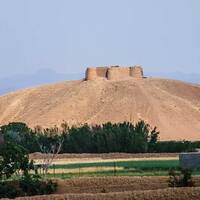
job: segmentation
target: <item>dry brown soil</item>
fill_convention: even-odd
[[[55,195],[43,196],[33,197],[27,198],[29,197],[23,198],[16,198],[19,200],[27,200],[31,199],[38,200],[86,200],[199,200],[200,198],[200,188],[173,188],[175,189],[169,188],[171,189],[165,189],[159,190],[153,191],[155,190],[143,191],[125,192],[113,193],[109,193],[101,194],[103,193],[95,194],[73,194]]]
[[[101,124],[109,121],[114,122],[120,122],[127,121],[134,122],[143,119],[153,126],[157,126],[160,131],[160,136],[162,140],[180,139],[195,140],[200,139],[200,85],[187,83],[180,81],[150,78],[138,80],[133,79],[108,81],[104,79],[91,81],[67,81],[62,83],[32,88],[11,93],[0,97],[0,124],[5,124],[9,122],[16,121],[25,122],[32,127],[39,125],[45,127],[50,126],[59,125],[64,121],[71,125],[76,125],[85,123],[94,124]]]
[[[192,200],[196,200],[200,199],[200,177],[197,177],[194,179],[197,187],[189,188],[168,188],[167,181],[167,177],[98,177],[94,178],[78,178],[61,181],[62,180],[58,180],[58,185],[59,189],[56,195],[48,195],[44,196],[19,198],[17,199],[36,199],[41,200],[45,199],[66,200],[70,199],[74,200],[83,199],[98,199],[96,200],[105,199],[122,199],[145,200],[173,200],[171,199],[180,200],[185,200],[189,199]]]
[[[79,159],[77,160],[85,159],[89,159],[94,162],[94,160],[104,160],[106,161],[112,159],[152,159],[158,158],[160,159],[177,158],[178,154],[179,153],[136,153],[138,154],[130,153],[100,153],[102,154],[94,153],[93,154],[87,153],[78,154],[76,153],[65,153],[63,154],[58,154],[56,158],[59,159],[69,159],[74,160]],[[52,155],[43,154],[38,152],[39,153],[34,153],[30,154],[30,158],[33,159],[42,159]]]

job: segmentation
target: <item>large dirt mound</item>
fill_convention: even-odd
[[[71,125],[83,123],[98,124],[110,121],[117,122],[129,121],[134,122],[143,119],[153,126],[157,126],[160,131],[160,135],[162,140],[179,139],[184,139],[195,140],[200,139],[200,85],[186,83],[179,81],[159,79],[149,78],[144,79],[108,80],[103,79],[88,81],[67,81],[59,84],[49,85],[23,90],[5,95],[0,97],[0,123],[3,124],[14,121],[21,121],[26,123],[33,127],[37,125],[47,126],[60,125],[64,120]]]

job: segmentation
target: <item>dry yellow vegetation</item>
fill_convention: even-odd
[[[81,168],[67,169],[56,169],[56,174],[60,174],[73,173],[79,173],[94,172],[100,172],[105,171],[103,172],[109,171],[113,171],[113,167],[83,167],[85,168]],[[122,171],[125,169],[122,167],[115,167],[115,170],[120,171],[120,170]],[[48,172],[49,174],[53,174],[55,173],[54,170],[55,169],[49,169]]]

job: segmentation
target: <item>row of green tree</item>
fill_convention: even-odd
[[[88,123],[78,127],[68,127],[67,124],[62,124],[61,128],[56,127],[42,129],[40,126],[33,129],[29,128],[25,123],[10,123],[7,125],[0,126],[0,132],[3,136],[5,141],[11,141],[20,145],[29,151],[29,153],[37,152],[48,153],[56,153],[55,151],[62,153],[102,153],[115,152],[138,153],[145,153],[178,152],[184,152],[193,151],[200,146],[200,142],[180,141],[159,141],[159,133],[155,127],[153,128],[148,124],[143,121],[140,121],[135,124],[126,122],[122,123],[110,123],[110,122],[100,125],[89,126]]]

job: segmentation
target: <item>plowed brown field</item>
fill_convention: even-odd
[[[53,195],[36,196],[32,197],[16,198],[19,200],[27,200],[31,199],[42,200],[46,199],[57,200],[77,200],[81,199],[86,200],[95,199],[93,200],[120,199],[147,200],[196,200],[200,199],[200,177],[196,176],[194,180],[196,187],[188,188],[168,188],[167,177],[106,177],[84,178],[77,178],[66,180],[57,180],[58,184],[58,189],[57,194]]]
[[[35,197],[17,198],[17,200],[33,200],[31,199],[38,200],[199,200],[200,198],[200,188],[171,188],[169,189],[154,190],[144,191],[125,192],[113,193],[109,193],[101,194],[103,193],[95,194],[71,194],[57,195],[39,196]]]

